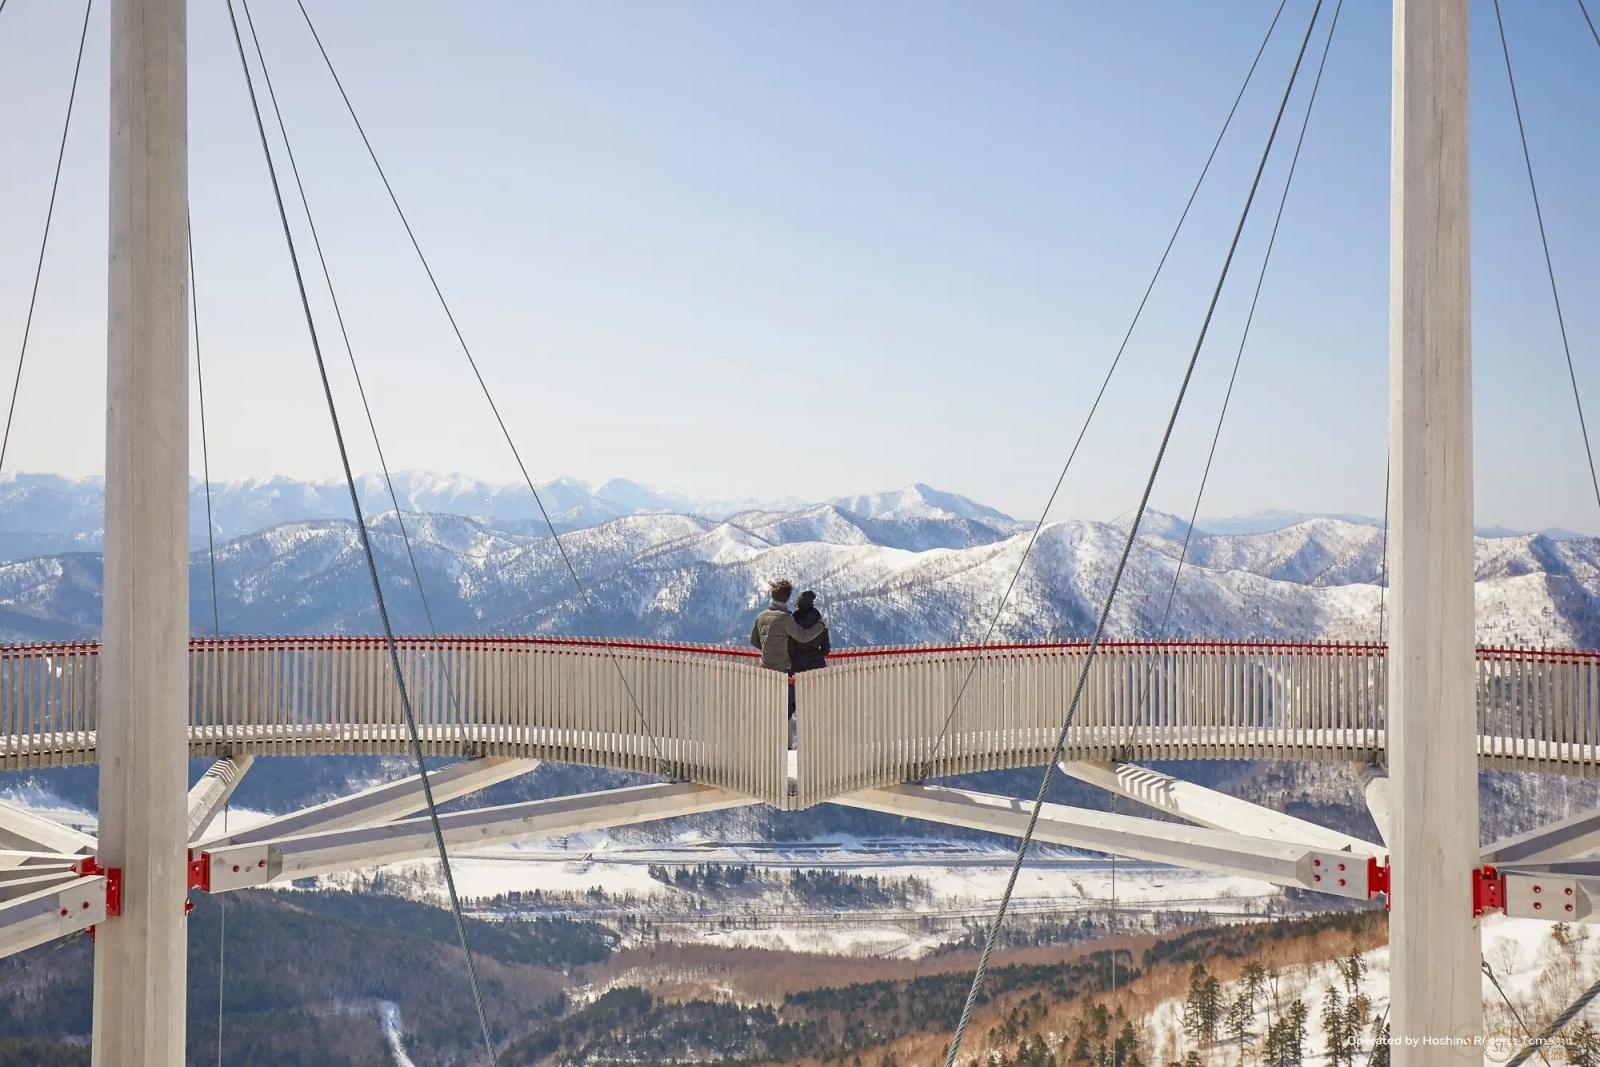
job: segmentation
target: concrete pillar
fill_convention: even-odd
[[[183,913],[186,883],[187,642],[189,629],[187,592],[188,356],[185,207],[187,197],[185,0],[111,0],[108,368],[104,610],[99,748],[100,752],[100,862],[124,870],[123,915],[100,925],[95,946],[93,1062],[97,1067],[171,1067],[185,1062],[186,922]]]
[[[1395,0],[1391,204],[1391,547],[1393,561],[1388,698],[1388,750],[1392,797],[1393,904],[1391,922],[1393,1056],[1396,1067],[1481,1063],[1482,1049],[1471,1042],[1482,1030],[1479,930],[1471,910],[1470,872],[1479,854],[1475,708],[1468,160],[1468,0]]]

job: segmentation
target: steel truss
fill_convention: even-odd
[[[1237,876],[1347,899],[1370,900],[1389,892],[1390,866],[1385,847],[1132,763],[1063,763],[1063,772],[1169,817],[1157,819],[1054,804],[1045,804],[1036,837],[1055,844]],[[199,839],[250,767],[250,758],[219,760],[190,790],[189,888],[214,893],[280,885],[299,879],[426,858],[434,849],[429,820],[413,817],[422,806],[420,779],[413,775],[282,816],[246,830]],[[29,846],[0,851],[0,957],[93,927],[120,911],[120,871],[102,869],[94,858],[94,838],[20,809],[0,805],[1,841]],[[1600,858],[1585,859],[1600,848],[1600,812],[1589,812],[1487,845],[1479,867],[1462,874],[1472,882],[1475,915],[1500,910],[1511,916],[1570,922],[1600,922]],[[748,795],[695,783],[665,782],[440,815],[447,844],[457,847],[528,841],[758,804]],[[1029,810],[1021,799],[935,785],[905,784],[848,793],[833,803],[1009,836],[1022,834]],[[438,799],[458,799],[537,768],[539,761],[485,758],[463,761],[429,773]],[[1357,768],[1371,801],[1374,782],[1387,783],[1380,770]]]

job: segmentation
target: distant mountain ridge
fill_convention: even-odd
[[[830,507],[877,542],[916,540],[916,530],[937,542],[950,540],[950,526],[965,525],[974,536],[1015,533],[1033,524],[967,497],[918,483],[898,490],[836,497],[818,503],[790,497],[769,500],[697,498],[618,477],[595,483],[564,476],[537,485],[552,522],[563,533],[634,515],[669,513],[716,520],[747,516],[776,516]],[[103,478],[9,472],[0,474],[0,559],[100,549],[103,521]],[[223,541],[291,522],[350,518],[349,493],[342,481],[311,481],[277,476],[211,483],[212,534]],[[464,516],[490,526],[536,535],[545,532],[544,518],[524,483],[496,483],[459,474],[405,471],[393,474],[401,510]],[[1195,533],[1246,534],[1273,532],[1323,517],[1357,525],[1379,526],[1381,521],[1363,515],[1266,510],[1243,515],[1202,518]],[[382,475],[368,473],[357,478],[362,507],[369,517],[394,509]],[[191,548],[206,544],[206,490],[201,480],[190,479]],[[1152,511],[1145,518],[1141,534],[1181,537],[1188,524],[1176,516]],[[1495,525],[1477,531],[1483,537],[1514,537],[1528,532]],[[1555,539],[1581,539],[1584,535],[1563,528],[1537,531]],[[1113,521],[1125,529],[1131,514]]]
[[[968,499],[918,485],[896,492],[844,498],[791,510],[744,510],[721,519],[673,512],[636,513],[565,531],[561,542],[604,628],[616,635],[718,642],[741,639],[770,579],[782,575],[818,592],[839,645],[980,639],[1033,535],[1033,527]],[[1150,637],[1162,633],[1164,606],[1181,556],[1184,569],[1165,632],[1170,637],[1374,640],[1378,635],[1382,529],[1324,517],[1259,534],[1186,533],[1181,519],[1150,513],[1109,624],[1111,637]],[[424,590],[439,629],[460,632],[588,633],[594,625],[556,544],[541,527],[520,519],[496,522],[441,511],[405,516]],[[217,543],[220,626],[227,632],[371,632],[378,623],[354,525],[341,517],[287,521]],[[1590,647],[1600,644],[1600,541],[1529,535],[1478,540],[1479,630],[1485,641]],[[1044,524],[998,625],[998,636],[1023,640],[1087,635],[1125,540],[1125,524],[1071,519]],[[97,552],[71,550],[0,563],[0,640],[87,639],[99,631],[101,562]],[[394,511],[371,516],[369,525],[395,626],[418,633],[427,628]],[[203,547],[192,554],[191,615],[197,633],[210,630],[209,560]],[[427,492],[468,504],[486,499],[479,489],[430,484]]]
[[[54,474],[0,473],[0,557],[99,548],[103,522],[103,478],[74,478]],[[620,477],[594,484],[571,478],[557,478],[537,486],[558,530],[576,529],[632,514],[671,512],[721,518],[743,510],[759,508],[792,509],[803,506],[799,500],[708,500],[662,491]],[[351,517],[348,489],[343,481],[316,482],[278,476],[211,483],[210,490],[213,534],[225,540],[289,522]],[[544,518],[524,483],[493,483],[462,475],[404,471],[393,474],[396,495],[403,510],[455,514],[513,528],[535,524],[542,533]],[[356,479],[363,509],[370,515],[393,510],[387,486],[380,474],[363,474]],[[191,548],[206,543],[206,486],[198,479],[190,479]]]
[[[838,645],[980,640],[1033,534],[1033,525],[959,496],[918,485],[804,505],[733,508],[721,516],[648,509],[567,528],[561,540],[601,622],[612,635],[742,643],[771,578],[782,575],[817,591]],[[1376,524],[1312,517],[1275,530],[1231,534],[1189,530],[1182,518],[1148,513],[1109,625],[1112,638],[1157,636],[1180,556],[1185,559],[1166,636],[1376,640],[1384,592],[1379,580],[1385,532]],[[594,627],[555,544],[541,525],[510,509],[515,490],[416,475],[403,481],[407,498],[490,512],[488,517],[442,511],[410,512],[404,518],[434,618],[444,632],[587,633]],[[296,518],[217,540],[220,627],[227,633],[371,633],[379,627],[358,537],[333,488],[274,480],[237,485],[215,495],[229,521],[248,525],[294,509],[325,508],[329,515]],[[1600,540],[1525,534],[1477,541],[1477,616],[1480,641],[1501,643],[1600,648]],[[0,642],[93,638],[99,633],[102,560],[70,527],[83,520],[97,487],[43,485],[24,476],[0,480],[0,535],[50,526],[73,547],[0,563]],[[1066,518],[1044,524],[995,632],[1005,640],[1087,636],[1126,538],[1126,518],[1108,523]],[[1359,797],[1340,768],[1186,764],[1184,774],[1299,813],[1346,823],[1366,818]],[[395,514],[379,498],[368,523],[394,625],[404,632],[427,632]],[[278,810],[342,791],[372,769],[354,758],[253,775],[260,803]],[[546,502],[574,525],[596,508],[649,508],[666,498],[629,485],[565,483]],[[1494,829],[1515,830],[1514,814],[1566,808],[1567,782],[1500,775]],[[197,634],[211,631],[210,566],[203,539],[191,558],[191,621]],[[824,815],[756,818],[746,833],[838,829],[844,817],[830,809]],[[573,768],[516,789],[599,788],[610,772]],[[1590,792],[1576,791],[1571,804],[1593,806]]]

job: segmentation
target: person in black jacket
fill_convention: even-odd
[[[793,616],[795,623],[807,630],[820,623],[824,626],[822,632],[811,640],[803,642],[789,639],[789,653],[792,673],[796,673],[826,667],[826,657],[831,649],[828,630],[819,611],[814,606],[815,592],[808,590],[801,593]]]

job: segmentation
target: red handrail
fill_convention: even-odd
[[[760,652],[740,646],[682,642],[559,636],[453,634],[436,636],[406,635],[397,637],[398,646],[408,649],[443,647],[545,647],[555,649],[653,651],[758,659]],[[1376,656],[1386,653],[1386,645],[1361,642],[1331,642],[1192,640],[1149,641],[1103,641],[1101,651],[1238,652]],[[982,652],[986,654],[1021,654],[1088,650],[1088,641],[1067,642],[1015,642],[984,645],[957,644],[862,647],[832,651],[829,659],[840,660]],[[382,650],[387,644],[379,635],[241,635],[191,638],[190,650],[247,648],[288,650],[313,648]],[[1600,663],[1600,650],[1479,646],[1476,657],[1488,661]],[[99,655],[99,642],[83,641],[0,646],[0,660]]]

